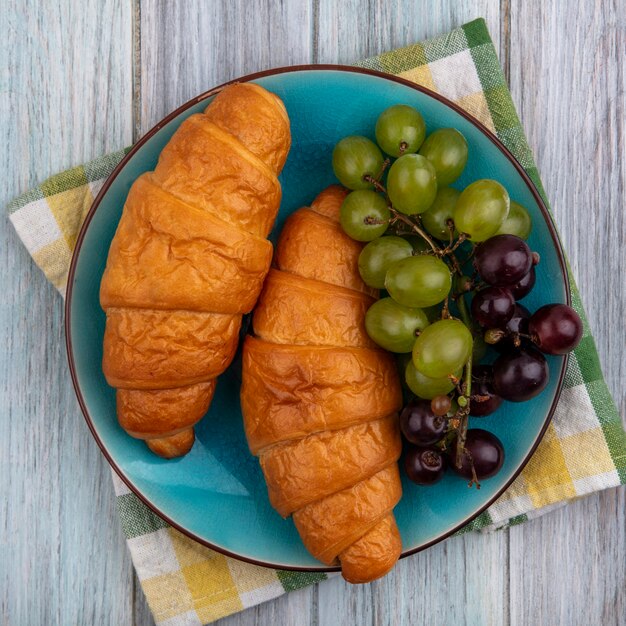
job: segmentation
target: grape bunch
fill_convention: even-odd
[[[574,310],[565,304],[548,304],[531,313],[520,301],[534,288],[539,257],[526,243],[532,229],[532,218],[525,207],[511,199],[505,187],[493,179],[476,180],[461,190],[451,186],[463,173],[470,153],[464,135],[454,128],[440,128],[427,135],[423,116],[411,106],[395,105],[381,112],[375,127],[375,142],[363,136],[347,136],[334,147],[332,160],[335,176],[350,190],[339,211],[342,228],[351,238],[365,243],[357,264],[364,283],[382,291],[381,298],[368,309],[365,319],[366,332],[378,346],[397,355],[409,399],[399,418],[405,441],[404,468],[409,479],[422,486],[437,483],[448,468],[477,487],[501,469],[505,454],[502,444],[494,434],[479,428],[469,428],[469,419],[492,415],[505,401],[522,402],[537,396],[548,384],[549,370],[545,355],[563,355],[574,349],[582,337],[582,322]],[[489,352],[498,354],[493,363],[481,363]]]

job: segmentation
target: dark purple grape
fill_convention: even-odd
[[[479,365],[474,368],[472,372],[472,385],[470,405],[470,416],[482,417],[489,415],[496,411],[502,403],[502,398],[495,393],[493,386],[493,370],[491,366],[485,365]],[[474,396],[481,396],[480,400]]]
[[[542,352],[554,355],[563,355],[573,350],[580,342],[583,331],[582,321],[574,309],[564,304],[552,304],[541,307],[529,319],[528,331],[534,342]]]
[[[446,417],[436,416],[431,409],[431,401],[419,399],[414,399],[404,408],[400,415],[400,425],[402,432],[407,440],[412,443],[423,446],[427,446],[435,443],[440,440],[445,432],[447,425]]]
[[[549,370],[545,357],[538,351],[533,348],[526,349],[501,355],[495,362],[493,366],[494,372],[494,391],[503,398],[510,401],[519,402],[528,400],[539,394],[547,385],[549,378]]]
[[[507,234],[492,237],[477,246],[474,261],[475,267],[484,281],[493,286],[502,286],[515,285],[530,271],[533,261],[532,252],[526,243],[519,237]]]
[[[516,300],[520,300],[530,293],[534,286],[536,281],[536,274],[534,264],[527,274],[518,282],[508,287]]]
[[[435,448],[429,448],[410,446],[407,451],[404,457],[404,466],[406,474],[411,481],[419,485],[431,485],[437,482],[443,478],[445,471],[446,464],[443,456],[440,451]]]
[[[519,343],[516,347],[514,339],[517,333],[528,334],[528,321],[530,317],[530,312],[523,305],[516,303],[514,312],[512,317],[503,329],[507,334],[493,346],[500,352],[510,352],[519,347],[527,347],[531,343],[525,338],[518,338]]]
[[[478,480],[488,479],[498,473],[504,462],[504,449],[499,439],[491,433],[482,429],[468,429],[460,467],[456,467],[457,439],[453,440],[450,450],[450,465],[455,473],[469,480],[473,480],[472,463]]]
[[[471,307],[473,319],[483,326],[489,328],[501,328],[507,323],[514,313],[515,307],[515,301],[510,291],[506,288],[493,286],[482,289],[475,294],[472,300]]]

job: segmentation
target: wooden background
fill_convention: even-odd
[[[172,109],[198,93],[233,77],[273,66],[315,62],[345,63],[444,32],[480,15],[486,18],[544,181],[587,308],[608,382],[624,416],[626,364],[624,274],[626,267],[625,155],[626,0],[531,2],[520,0],[370,0],[246,0],[200,1],[0,0],[0,205],[55,172],[129,144]],[[30,260],[6,219],[0,220],[0,260],[0,625],[76,624],[152,624],[152,620],[136,580],[117,519],[108,466],[87,431],[70,386],[63,340],[61,299]],[[392,574],[372,586],[350,587],[337,579],[291,594],[220,622],[220,626],[374,624],[488,624],[541,625],[626,624],[626,497],[623,489],[592,496],[535,521],[492,535],[472,534],[450,540],[400,563]]]

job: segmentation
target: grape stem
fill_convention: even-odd
[[[458,415],[460,420],[457,432],[456,456],[455,463],[457,468],[461,468],[462,464],[463,456],[465,452],[465,444],[467,431],[471,397],[472,369],[472,355],[470,355],[465,366],[464,377],[464,381],[462,386],[463,396],[467,402],[466,406],[459,409]]]
[[[366,216],[363,220],[364,225],[376,225],[389,224],[391,220],[383,220],[375,218],[370,216]]]
[[[404,215],[400,213],[392,207],[390,205],[389,209],[392,214],[395,221],[399,221],[409,226],[412,231],[418,234],[428,243],[435,255],[442,256],[442,252],[435,244],[428,234],[417,224]]]
[[[371,175],[367,174],[368,175],[363,176],[363,180],[373,185],[377,191],[386,194],[386,188],[382,185],[378,179]],[[384,168],[380,175],[384,172]]]
[[[461,467],[464,453],[471,399],[472,375],[472,355],[471,352],[464,369],[463,380],[461,387],[462,396],[465,400],[465,406],[459,409],[457,415],[459,419],[459,424],[457,430],[457,437],[456,456],[455,463],[458,469]],[[467,308],[464,293],[459,293],[456,302],[462,320],[471,332],[472,330],[472,321]],[[479,487],[478,481],[476,481],[477,487]]]
[[[461,233],[458,238],[456,242],[452,245],[445,248],[443,252],[446,254],[450,254],[456,251],[457,248],[467,239],[467,235],[465,233]]]
[[[451,317],[449,310],[449,296],[446,296],[443,306],[441,314],[441,319],[450,319]]]

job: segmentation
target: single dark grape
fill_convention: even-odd
[[[515,299],[519,300],[525,297],[533,288],[536,281],[536,274],[534,264],[527,274],[515,284],[508,287]]]
[[[574,309],[564,304],[550,304],[540,308],[530,317],[528,328],[529,333],[540,350],[548,354],[559,355],[566,354],[575,348],[580,341],[583,332],[582,321]]]
[[[502,398],[495,393],[493,386],[493,368],[488,365],[480,365],[473,368],[472,375],[473,379],[471,393],[472,397],[470,401],[470,415],[480,417],[490,415],[498,409],[502,402]],[[479,395],[480,399],[474,397]]]
[[[445,471],[446,464],[443,456],[440,451],[434,448],[427,448],[410,446],[407,451],[404,457],[404,466],[406,474],[411,481],[419,485],[431,485],[437,482],[443,478]]]
[[[446,417],[437,416],[432,412],[430,400],[414,399],[404,408],[400,415],[400,427],[403,434],[408,441],[414,444],[425,446],[433,444],[440,440],[445,432],[447,424]]]
[[[472,463],[478,480],[488,479],[498,473],[504,462],[504,449],[499,439],[491,433],[482,429],[468,429],[460,466],[456,466],[457,446],[457,439],[453,440],[450,450],[450,465],[455,473],[469,480],[473,480]]]
[[[472,301],[471,306],[472,315],[477,322],[483,326],[489,328],[500,328],[506,325],[514,313],[515,307],[515,301],[510,291],[506,288],[493,286],[482,289],[475,294]]]
[[[529,400],[539,394],[546,386],[549,380],[549,371],[546,359],[541,353],[533,348],[526,349],[501,355],[495,362],[493,366],[494,372],[494,389],[496,393],[506,400],[517,402]]]
[[[516,285],[530,270],[533,262],[532,252],[526,243],[519,237],[507,234],[493,236],[477,246],[474,261],[475,266],[483,280],[491,285],[498,286]]]
[[[451,408],[452,404],[450,397],[446,395],[439,395],[434,397],[431,401],[431,410],[435,416],[443,416],[447,415]]]
[[[514,312],[512,317],[503,328],[506,334],[501,340],[497,342],[494,346],[500,353],[513,351],[517,348],[529,347],[530,343],[528,339],[518,336],[519,333],[528,334],[528,322],[530,317],[530,313],[527,308],[516,302]],[[519,342],[516,346],[516,337]]]

